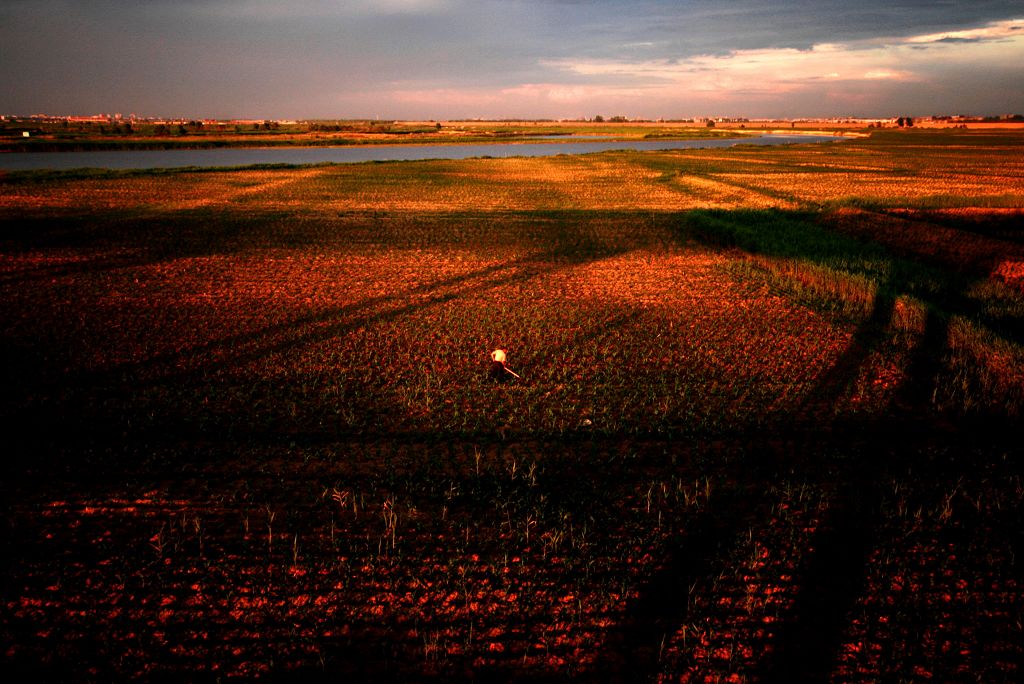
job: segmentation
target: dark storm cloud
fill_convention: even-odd
[[[576,2],[572,0],[532,0],[535,5],[564,9],[565,13],[579,12],[578,23],[563,26],[581,42],[587,37],[594,40],[586,49],[596,54],[615,46],[645,41],[654,43],[653,48],[672,49],[674,55],[720,54],[739,49],[784,48],[806,49],[816,44],[861,40],[883,36],[895,38],[956,29],[1015,17],[1023,12],[1020,3],[1001,0],[982,0],[978,2],[937,2],[929,0],[902,2],[829,0],[824,2],[807,0],[726,2],[721,0],[693,0],[686,2]]]

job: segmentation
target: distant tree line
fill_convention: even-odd
[[[900,116],[895,121],[896,126],[900,128],[910,127],[914,127],[914,121],[912,117],[906,117]],[[867,128],[883,128],[887,126],[881,122],[873,122],[868,124]]]
[[[190,132],[199,133],[203,128],[203,122],[194,120],[187,123],[172,124],[158,123],[153,128],[153,134],[160,137],[174,135],[185,135]]]
[[[375,132],[390,132],[395,122],[391,121],[347,121],[343,122],[310,122],[307,129],[312,132],[356,132],[360,133]]]

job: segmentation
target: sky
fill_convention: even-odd
[[[622,115],[632,118],[898,116],[1024,113],[1024,4],[1018,0],[849,0],[816,2],[791,0],[286,0],[0,0],[0,114],[78,114],[113,113],[194,118],[338,119],[573,118]]]

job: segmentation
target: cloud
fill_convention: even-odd
[[[931,43],[970,42],[977,42],[1008,39],[1024,37],[1024,19],[1013,19],[1003,21],[993,22],[983,27],[913,36],[904,41],[913,44]]]
[[[454,8],[459,0],[290,0],[284,3],[277,0],[189,0],[185,2],[178,0],[149,0],[149,2],[134,3],[134,8],[144,12],[154,7],[162,7],[179,12],[186,11],[202,16],[254,18],[268,20],[300,20],[310,18],[326,19],[351,16],[392,15],[410,14],[415,15],[444,12]]]
[[[600,81],[631,84],[648,94],[683,87],[690,92],[728,94],[732,92],[782,94],[813,88],[825,80],[850,82],[865,81],[912,82],[929,80],[938,65],[970,62],[994,57],[986,42],[997,41],[1003,44],[1006,59],[1015,54],[1024,60],[1024,33],[1021,20],[1008,20],[965,30],[900,38],[876,38],[846,43],[819,43],[807,49],[779,48],[733,50],[721,55],[708,54],[679,58],[637,60],[577,59],[552,60],[544,63],[550,68]],[[929,49],[924,54],[913,49],[926,45]]]
[[[698,114],[720,106],[750,116],[771,106],[776,113],[819,114],[856,100],[859,106],[890,107],[888,99],[897,96],[937,111],[960,110],[979,108],[1002,112],[1024,109],[1022,89],[1000,87],[979,100],[979,89],[996,77],[1010,83],[1024,61],[1024,27],[1018,0],[975,0],[969,3],[926,0],[686,0],[291,0],[0,0],[0,74],[8,111],[186,113],[192,116],[334,117],[373,114],[430,118],[445,115],[573,116],[600,112],[650,116]]]
[[[530,83],[500,90],[502,97],[525,98],[556,103],[570,103],[575,104],[613,98],[639,98],[649,94],[649,89],[641,87],[623,87],[611,85],[592,85],[545,83]]]
[[[914,76],[911,72],[888,69],[876,69],[864,73],[861,78],[865,80],[882,80],[905,81],[913,80]]]

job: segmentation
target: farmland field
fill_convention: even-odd
[[[4,671],[47,681],[288,678],[367,681],[566,680],[697,682],[737,681],[1019,681],[1024,675],[1024,500],[1018,427],[1024,410],[1024,132],[890,131],[836,144],[212,171],[37,173],[0,175],[0,412],[4,429],[1,637]],[[497,384],[488,377],[489,353],[501,347],[519,378]]]

